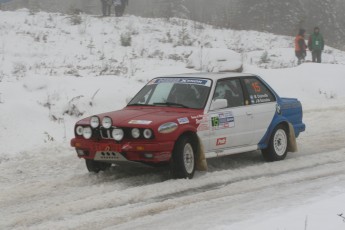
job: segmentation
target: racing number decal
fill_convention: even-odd
[[[210,118],[213,120],[211,120],[212,124],[212,127],[218,127],[219,125],[219,117],[217,116],[218,117],[214,117]]]
[[[251,85],[255,93],[260,93],[261,92],[261,88],[259,84],[259,82],[253,82]]]

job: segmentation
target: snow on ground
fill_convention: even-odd
[[[0,12],[0,172],[0,229],[181,229],[187,226],[191,229],[244,229],[249,230],[304,229],[307,222],[307,229],[342,229],[345,225],[337,214],[345,212],[345,172],[345,121],[343,117],[345,110],[345,53],[330,47],[326,48],[323,58],[326,64],[306,63],[296,68],[293,47],[293,38],[252,31],[238,31],[218,29],[199,23],[176,19],[147,19],[129,16],[122,18],[101,18],[85,15],[78,17],[42,12],[31,15],[26,9],[15,12]],[[163,75],[196,71],[186,68],[189,57],[198,56],[202,48],[206,50],[226,50],[241,53],[244,65],[244,71],[261,75],[281,96],[300,98],[304,108],[304,121],[308,128],[298,139],[299,153],[290,154],[284,162],[264,163],[259,152],[248,153],[210,160],[208,173],[198,172],[193,180],[170,180],[166,169],[112,167],[109,171],[97,175],[87,173],[83,161],[77,159],[75,152],[69,146],[69,141],[73,134],[73,124],[82,117],[122,108],[127,98],[132,96],[151,78]],[[210,70],[213,66],[207,61],[203,61],[202,70]],[[80,25],[72,25],[71,20],[82,20]]]

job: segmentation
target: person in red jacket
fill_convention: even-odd
[[[307,46],[305,40],[305,32],[307,32],[303,29],[300,29],[298,34],[295,39],[295,54],[298,59],[298,65],[299,65],[305,61],[306,53],[307,55],[306,49],[307,51]]]

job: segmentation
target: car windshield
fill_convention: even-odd
[[[204,108],[211,88],[212,81],[208,79],[188,78],[156,78],[149,82],[131,101],[128,105],[131,106],[163,106],[178,107],[198,109]]]

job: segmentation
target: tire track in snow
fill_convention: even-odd
[[[169,196],[156,197],[145,201],[119,206],[107,207],[103,209],[95,210],[74,216],[68,220],[61,223],[53,221],[47,223],[43,223],[42,226],[50,226],[54,228],[61,228],[65,225],[78,229],[87,229],[113,227],[130,222],[148,216],[156,215],[161,213],[167,211],[204,202],[210,202],[221,198],[252,193],[268,188],[278,187],[289,184],[308,182],[315,180],[342,175],[341,179],[345,181],[345,161],[338,162],[333,161],[322,164],[311,165],[307,167],[297,168],[293,172],[292,170],[263,174],[256,176],[246,176],[242,179],[235,181],[229,181],[223,185],[217,184],[212,189],[200,190],[195,190],[176,197],[172,194]],[[81,218],[85,221],[80,222],[76,221]],[[344,154],[345,150],[340,153]]]
[[[75,196],[61,202],[62,203],[53,207],[46,206],[45,203],[33,204],[36,208],[35,212],[30,214],[31,218],[27,220],[28,211],[17,213],[13,209],[11,213],[3,213],[2,216],[6,219],[5,226],[13,228],[23,225],[34,228],[43,223],[58,221],[62,218],[65,223],[81,216],[90,216],[94,215],[98,216],[97,212],[108,212],[112,213],[112,208],[118,214],[117,208],[121,210],[130,207],[137,209],[137,206],[145,205],[150,202],[157,205],[163,202],[169,203],[177,195],[177,200],[197,194],[210,193],[217,191],[223,187],[232,187],[242,183],[251,188],[251,183],[261,178],[278,177],[282,174],[287,175],[299,172],[303,173],[314,168],[327,166],[328,172],[334,172],[339,173],[339,170],[333,168],[333,164],[343,165],[339,168],[345,168],[345,148],[340,151],[307,156],[302,159],[289,159],[285,161],[256,165],[234,170],[226,170],[209,173],[191,180],[171,180],[160,183],[158,183],[125,189],[121,191],[112,191],[84,197],[83,194],[75,194]],[[178,203],[175,205],[173,201],[168,207],[178,207]],[[160,210],[159,206],[153,206]],[[6,217],[16,216],[13,218],[6,218]],[[305,176],[300,175],[303,179]]]

